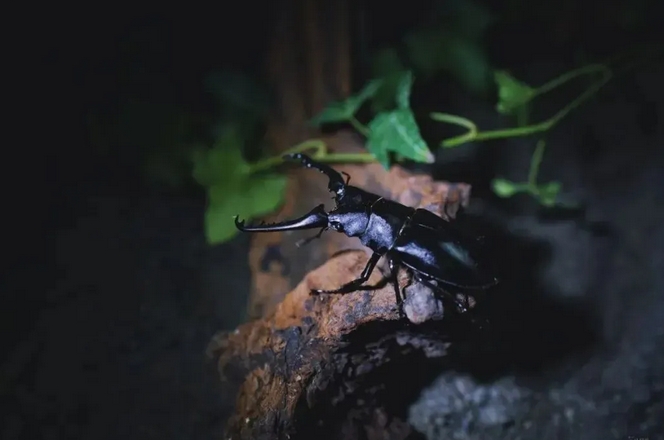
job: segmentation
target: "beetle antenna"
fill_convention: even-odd
[[[346,176],[346,180],[345,185],[348,185],[351,178],[351,176],[347,173],[342,171],[341,173],[345,176]]]

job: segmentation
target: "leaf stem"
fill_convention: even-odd
[[[470,120],[466,118],[459,116],[445,113],[435,112],[430,114],[431,118],[437,121],[449,123],[464,127],[468,129],[467,133],[454,137],[462,143],[469,141],[473,139],[477,136],[478,132],[476,124]]]
[[[318,162],[329,163],[371,163],[376,162],[376,158],[373,154],[369,153],[331,153],[317,158]]]
[[[552,90],[579,76],[588,75],[596,73],[605,73],[610,70],[605,65],[597,64],[591,64],[562,74],[550,81],[540,86],[534,90],[531,100],[535,97],[547,93]]]
[[[537,188],[537,179],[545,148],[545,140],[541,138],[536,145],[535,150],[531,159],[531,163],[528,178],[528,184],[531,188],[531,190]]]
[[[482,141],[502,138],[526,136],[549,130],[573,110],[594,94],[612,78],[613,73],[608,67],[601,65],[592,65],[569,72],[555,79],[536,89],[535,96],[550,91],[554,86],[556,87],[579,75],[593,73],[601,71],[603,75],[601,79],[597,81],[563,108],[547,120],[534,124],[522,127],[516,127],[505,129],[483,131],[478,131],[473,135],[469,132],[465,134],[453,137],[442,141],[441,144],[443,148],[451,148],[470,141]]]

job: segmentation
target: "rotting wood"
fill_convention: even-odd
[[[236,411],[227,424],[226,439],[272,439],[303,438],[303,431],[308,435],[344,428],[348,439],[356,438],[347,432],[372,432],[372,438],[405,438],[410,429],[404,423],[384,409],[380,396],[382,386],[386,386],[380,374],[373,374],[377,369],[404,362],[412,368],[413,352],[421,358],[446,358],[453,344],[460,344],[463,338],[455,339],[452,321],[439,321],[432,326],[410,324],[399,316],[393,289],[389,283],[375,290],[363,290],[343,295],[310,295],[311,289],[336,287],[356,277],[367,262],[365,252],[348,252],[334,258],[312,271],[264,318],[245,323],[232,332],[219,335],[209,347],[209,355],[217,359],[222,378],[237,385]],[[366,285],[380,285],[385,278],[375,270]],[[408,281],[403,272],[399,279],[402,288]],[[404,380],[421,380],[420,377],[405,377]],[[320,420],[323,426],[310,423]],[[357,415],[364,412],[364,418]],[[372,380],[378,382],[370,386]]]

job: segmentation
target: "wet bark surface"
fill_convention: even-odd
[[[450,363],[451,353],[468,344],[472,332],[466,315],[462,320],[453,315],[430,322],[426,325],[415,325],[400,316],[392,285],[342,295],[310,293],[312,289],[328,289],[354,279],[367,262],[364,251],[342,254],[310,272],[296,288],[268,316],[239,326],[234,332],[219,334],[209,348],[209,355],[219,359],[220,372],[225,380],[235,383],[238,389],[236,409],[227,426],[226,437],[236,439],[328,438],[405,438],[413,432],[405,421],[407,406],[404,397],[431,379],[431,359],[439,359],[438,368]],[[384,278],[376,270],[368,282],[368,286],[379,286]],[[404,287],[409,281],[407,276],[400,276],[400,284]],[[413,361],[422,368],[416,375],[412,368]]]

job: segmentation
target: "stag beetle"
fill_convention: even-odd
[[[272,232],[321,228],[317,235],[303,241],[308,242],[321,236],[324,231],[331,229],[351,237],[355,237],[374,252],[358,278],[334,290],[312,290],[317,294],[349,293],[361,289],[372,273],[381,257],[387,257],[396,294],[397,305],[402,314],[402,297],[396,278],[396,265],[402,265],[409,269],[417,281],[453,300],[459,312],[467,311],[466,307],[442,286],[464,289],[485,289],[497,283],[498,279],[488,274],[483,264],[473,251],[477,240],[460,235],[451,224],[428,210],[412,208],[348,184],[350,175],[345,182],[341,174],[325,164],[314,161],[304,153],[284,155],[285,160],[299,160],[304,167],[317,169],[329,178],[328,190],[335,194],[336,207],[327,214],[322,204],[298,219],[276,223],[245,226],[245,222],[235,217],[236,228],[244,232]]]

